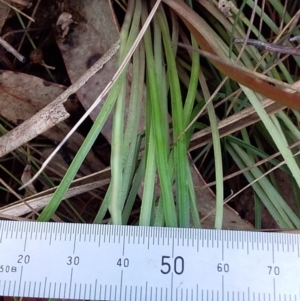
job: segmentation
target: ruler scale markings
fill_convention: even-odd
[[[300,250],[299,246],[300,242],[299,239],[299,235],[296,236],[297,244],[298,248],[297,249],[298,257],[299,259],[299,254]],[[300,299],[300,293],[299,295],[299,301]]]
[[[76,293],[77,289],[76,291],[77,287],[77,285],[75,282],[74,284],[73,297],[70,299],[75,299]],[[72,291],[72,290],[71,289],[71,291]],[[80,296],[79,295],[79,297],[80,297]]]
[[[81,298],[82,288],[81,282],[79,285],[79,294],[78,292],[79,298],[80,300],[85,299],[85,297],[84,295],[84,299],[82,296]],[[74,299],[76,296],[75,291],[74,293]]]
[[[91,242],[93,237],[95,237],[95,226],[94,224],[89,228],[87,229],[89,229],[88,232],[88,240],[89,244]],[[94,241],[95,243],[95,240]]]
[[[2,242],[3,232],[6,225],[5,223],[3,227],[3,224],[0,224],[0,228],[1,232],[0,233],[0,245]]]
[[[246,233],[242,233],[241,238],[240,236],[241,247],[242,251],[244,248],[245,234]]]
[[[123,235],[122,234],[123,238],[122,252],[122,256],[124,256],[125,252],[125,237],[124,233],[122,233]],[[121,239],[121,235],[119,238],[119,241]],[[120,243],[120,241],[118,242]]]
[[[29,282],[28,296],[31,296],[30,289],[31,291],[31,282]]]
[[[224,275],[222,275],[222,287],[221,285],[222,293],[222,301],[224,301]]]
[[[109,298],[106,296],[107,290],[107,285],[105,285],[104,290],[104,298],[105,300]]]
[[[10,294],[10,286],[11,280],[9,280],[8,285],[8,290],[7,294]],[[17,285],[15,280],[14,282],[14,286],[13,295],[15,293],[16,285]],[[4,294],[5,296],[5,292],[6,280],[4,280],[4,287],[3,292],[4,290]]]
[[[177,248],[179,245],[181,241],[181,245],[184,246],[184,241],[185,243],[184,237],[184,233],[186,232],[175,232],[174,230],[174,234],[175,238],[177,238],[176,240],[177,244]]]
[[[116,227],[113,227],[111,224],[110,226],[110,234],[109,232],[110,237],[113,237],[113,243],[116,243],[116,239],[118,239],[118,238],[121,234],[119,230],[120,229],[118,224]],[[127,235],[127,229],[123,230],[125,231],[125,235]]]
[[[43,298],[46,298],[45,292],[46,292],[47,278],[46,276],[44,282],[43,294]]]
[[[66,230],[69,228],[67,228],[65,223],[63,223],[62,226],[62,232],[64,235],[64,236],[63,240],[66,241],[67,241],[68,232],[70,231]]]
[[[117,224],[116,228],[112,229],[114,228],[110,228],[110,231],[109,236],[113,238],[113,243],[115,243],[117,238],[118,240],[120,236],[118,229],[120,229],[117,227],[119,227]]]
[[[103,238],[103,243],[106,243],[106,233],[108,230],[108,228],[107,227],[103,228],[103,233],[104,231],[103,236],[104,240]]]
[[[23,291],[22,295],[25,296],[27,296],[26,291],[26,283],[27,285],[26,281],[24,281],[23,286]]]
[[[229,250],[230,248],[230,242],[232,245],[233,241],[232,232],[226,232],[227,247],[226,250]]]
[[[10,287],[11,279],[8,284],[8,294],[10,294]],[[15,284],[14,283],[14,288],[13,292],[15,293],[16,281],[14,282]],[[4,281],[4,293],[5,291],[6,281]]]
[[[29,231],[30,231],[31,234],[32,235],[31,227],[27,227],[30,229],[26,229],[27,231],[25,233],[25,237],[23,249],[23,252],[26,252],[27,239],[28,239],[27,235],[28,235],[28,231]],[[21,238],[22,240],[23,232],[23,231],[21,231]]]
[[[217,248],[219,248],[219,243],[221,239],[221,260],[224,261],[224,255],[225,257],[224,251],[225,253],[224,248],[224,240],[226,240],[226,232],[224,236],[222,233],[223,232],[217,232],[217,234],[219,234],[217,238],[218,239],[217,242]]]
[[[57,239],[58,234],[59,226],[56,228],[54,232],[52,230],[51,232],[52,228],[52,225],[48,226],[50,227],[51,234],[52,233],[54,233],[54,241],[58,240]],[[51,235],[52,237],[52,234]]]
[[[87,284],[84,284],[84,299],[83,297],[84,301],[86,299],[90,300],[91,298],[91,285],[90,283],[89,295],[87,295]]]
[[[152,301],[153,300],[152,295],[152,287],[150,287],[150,301]]]
[[[134,286],[135,291],[134,292],[134,298],[135,296],[134,300],[136,300],[137,296],[137,288],[138,287]],[[132,292],[132,287],[131,290],[130,296],[131,296]],[[132,297],[130,297],[130,301],[131,299],[132,301]]]
[[[175,237],[170,237],[172,240],[172,249],[171,250],[172,258],[174,258],[174,243]],[[170,232],[170,236],[172,236],[172,232]],[[169,242],[168,240],[168,244],[169,246]]]
[[[142,227],[141,230],[142,228],[142,233],[143,245],[147,245],[147,244],[149,240],[149,234],[146,230],[146,227]]]
[[[135,244],[136,240],[136,239],[139,234],[138,228],[134,228],[134,230],[135,230],[133,235],[133,239],[132,243]],[[129,235],[130,237],[130,232]]]
[[[79,241],[80,243],[82,239],[82,235],[86,234],[85,233],[85,230],[82,226],[84,225],[82,224],[78,225],[77,225],[76,229],[78,233],[77,233],[79,237]]]
[[[23,267],[22,265],[21,270],[19,282],[19,286],[18,293],[16,294],[20,295],[22,281]]]
[[[95,279],[94,290],[94,296],[93,300],[94,300],[98,299],[96,298],[97,288],[97,279]],[[90,300],[92,299],[91,297]]]
[[[88,242],[92,241],[91,240],[91,236],[93,229],[93,227],[85,227],[83,228],[84,232],[84,241],[85,243],[87,238],[88,238]]]
[[[109,300],[116,300],[116,296],[115,295],[113,299],[112,297],[112,288],[113,290],[112,285],[110,285],[109,288]]]
[[[270,240],[271,245],[272,257],[272,262],[274,266],[275,263],[275,254],[274,245],[274,241],[273,237],[275,236],[270,236],[272,235],[268,236]]]
[[[247,241],[245,240],[250,238],[250,237],[249,233],[244,233],[245,241]],[[247,255],[249,255],[249,244],[250,243],[246,244],[247,248]]]
[[[233,291],[230,287],[233,274],[235,278],[243,277],[241,273],[243,271],[239,266],[239,262],[234,259],[241,257],[246,250],[246,246],[255,241],[255,246],[248,256],[246,266],[252,266],[251,261],[256,258],[265,258],[259,263],[260,268],[257,272],[249,273],[252,275],[263,280],[268,277],[268,260],[282,270],[278,276],[274,278],[274,274],[269,276],[271,281],[276,284],[276,291],[271,294],[273,298],[269,299],[273,301],[275,297],[282,300],[291,298],[297,300],[299,292],[299,285],[295,281],[297,292],[292,294],[282,288],[285,280],[289,281],[289,275],[284,275],[292,269],[292,276],[298,265],[299,272],[299,252],[288,252],[295,248],[299,240],[295,234],[291,235],[279,234],[268,234],[262,235],[257,233],[255,238],[251,233],[252,241],[242,239],[247,236],[243,233],[219,231],[208,231],[209,235],[209,242],[208,247],[200,248],[199,242],[194,242],[193,239],[199,239],[202,235],[206,231],[196,232],[191,229],[182,230],[172,229],[155,229],[157,238],[152,242],[148,239],[147,244],[143,243],[144,239],[140,238],[147,228],[136,228],[131,231],[129,226],[126,230],[127,238],[123,255],[127,257],[132,262],[138,265],[143,264],[142,269],[147,277],[149,266],[144,265],[148,261],[143,261],[145,256],[152,260],[157,269],[158,273],[160,273],[161,268],[167,268],[161,266],[162,255],[169,255],[165,252],[172,251],[172,258],[166,260],[167,263],[171,264],[172,272],[174,267],[174,256],[179,258],[177,264],[177,270],[181,265],[181,260],[184,260],[185,270],[183,276],[172,274],[173,280],[173,286],[172,291],[178,287],[178,296],[181,296],[181,292],[191,300],[195,297],[197,286],[198,285],[196,281],[189,284],[185,281],[186,277],[199,274],[201,280],[200,284],[206,286],[205,281],[206,274],[209,270],[218,264],[218,258],[221,252],[217,249],[217,245],[223,242],[224,248],[224,259],[230,266],[230,270],[228,274],[223,274],[224,282],[224,293],[229,292],[233,299],[243,298],[244,289],[241,285],[241,290]],[[17,293],[29,295],[38,294],[38,283],[35,279],[45,279],[45,286],[42,285],[42,291],[46,289],[45,294],[59,294],[58,288],[62,283],[63,276],[56,281],[52,278],[44,278],[48,275],[43,270],[43,259],[50,262],[46,264],[45,268],[62,269],[61,275],[65,273],[66,267],[61,266],[61,264],[66,264],[66,254],[73,250],[74,238],[76,242],[75,251],[79,257],[83,266],[73,267],[73,279],[72,284],[67,285],[69,292],[69,285],[73,287],[71,295],[76,298],[84,296],[89,297],[89,286],[96,292],[96,298],[98,292],[93,286],[96,278],[98,278],[93,270],[90,279],[77,274],[85,268],[86,260],[85,256],[94,256],[99,257],[95,263],[95,267],[99,266],[101,270],[105,271],[105,267],[109,268],[109,265],[116,264],[114,257],[111,257],[111,251],[116,248],[115,256],[122,255],[122,246],[116,242],[120,239],[115,238],[115,245],[110,238],[110,244],[104,244],[99,254],[98,252],[97,239],[93,239],[97,242],[94,245],[92,239],[88,239],[92,233],[91,229],[86,229],[86,225],[80,227],[75,225],[72,227],[61,229],[61,239],[67,234],[67,241],[59,240],[54,244],[52,242],[55,234],[59,225],[50,227],[40,224],[34,227],[33,223],[29,226],[21,224],[17,224],[13,227],[0,223],[1,231],[1,253],[6,251],[10,253],[10,245],[16,244],[14,249],[19,250],[26,243],[25,249],[28,256],[33,260],[38,259],[35,267],[41,267],[38,278],[30,279],[31,260],[28,265],[19,264],[15,274],[9,271],[8,278],[5,284],[5,294],[15,295]],[[1,268],[3,263],[9,264],[10,266],[20,258],[17,250],[10,256],[6,257],[2,263],[2,255],[0,258],[0,292],[3,292],[4,280],[2,277]],[[167,289],[166,283],[160,281],[170,276],[170,274],[162,277],[157,274],[160,277],[156,280],[151,278],[152,298],[154,298],[153,289],[158,288],[158,298],[160,298],[161,292]],[[264,286],[254,286],[260,281],[256,280],[251,285],[250,300],[266,299],[265,291],[257,291],[258,287],[264,290]],[[123,278],[125,277],[128,284],[128,297],[130,287],[133,299],[137,298],[134,288],[130,282],[131,269],[123,269]],[[218,281],[216,281],[213,287],[208,287],[209,296],[217,296],[218,288],[217,290]],[[112,231],[115,229],[110,227],[110,232],[117,236],[122,234],[122,228],[118,229],[120,231]],[[8,230],[14,231],[14,235],[10,238],[10,234],[6,235],[3,230],[6,226]],[[33,246],[37,246],[45,251],[31,253],[36,247]],[[113,295],[114,288],[120,284],[109,281],[113,285],[111,293]],[[110,260],[108,265],[104,262],[106,254]],[[20,278],[15,278],[16,274],[20,276],[22,268],[22,280],[20,285]],[[203,265],[206,261],[205,256],[210,253],[212,258],[208,257],[207,264]],[[97,283],[102,282],[103,275],[100,274]],[[145,285],[145,282],[138,283],[141,290]],[[217,280],[218,274],[213,272],[212,276]],[[41,235],[42,231],[48,230],[48,227],[51,231]],[[23,229],[17,235],[16,230]],[[78,238],[78,233],[84,236]],[[17,283],[16,289],[13,289],[15,283]],[[63,297],[61,291],[58,297]],[[89,279],[93,282],[84,282]],[[42,253],[44,258],[39,258]],[[179,287],[179,282],[184,285]],[[65,251],[60,254],[61,249]],[[165,237],[164,242],[161,236]],[[199,259],[196,259],[199,252]],[[8,241],[4,238],[8,236]],[[84,251],[89,251],[87,255]],[[255,265],[252,270],[256,270]],[[245,249],[242,248],[243,242]],[[269,254],[266,249],[270,250]],[[131,233],[131,237],[127,235]],[[102,240],[98,239],[102,244]],[[292,267],[296,264],[296,268]],[[109,294],[107,290],[106,296]],[[30,234],[25,231],[30,231]],[[35,297],[42,297],[40,295]],[[290,261],[287,260],[291,257]],[[87,250],[86,246],[89,246]],[[287,266],[288,262],[290,266]]]
[[[63,241],[61,240],[66,241],[66,234],[64,228],[65,230],[65,225],[64,223],[60,223],[59,232],[60,236],[59,234],[59,240],[61,241]],[[62,238],[63,235],[65,235],[65,238]],[[53,228],[53,225],[52,226]]]
[[[7,237],[9,234],[10,233],[12,239],[13,232],[11,231],[10,230],[11,226],[12,228],[12,224],[8,224],[8,225],[7,229],[8,227],[6,234],[6,240],[7,238]]]
[[[98,300],[103,300],[104,296],[102,299],[101,295],[102,297],[102,286],[100,283],[100,285],[99,289],[100,287],[99,292],[99,296]]]
[[[69,296],[68,294],[69,298],[70,299],[71,299],[71,295],[72,283],[73,272],[73,268],[71,268],[70,278],[69,283]]]
[[[125,286],[124,299],[126,301],[127,299],[127,286]],[[120,298],[120,300],[121,300],[121,299]]]
[[[22,225],[18,225],[17,229],[14,229],[13,230],[11,238],[13,238],[15,234],[15,239],[19,238],[18,237],[18,233],[20,233],[21,237],[22,240],[22,234],[21,230],[20,232],[18,228],[22,227],[20,226]]]
[[[282,243],[280,237],[281,239],[281,235],[280,235],[275,238],[274,237],[273,235],[273,240],[275,239],[276,239],[276,244],[275,244],[277,247],[277,251],[279,251],[279,244],[281,244]],[[273,241],[273,245],[274,245],[274,241]]]
[[[120,284],[120,293],[119,300],[122,300],[121,296],[122,298],[123,283],[123,270],[121,271]],[[127,287],[126,285],[125,290],[126,292]],[[126,297],[125,295],[125,299],[126,301]]]
[[[190,236],[189,239],[192,243],[192,248],[196,247],[195,246],[194,244],[196,240],[196,233],[198,232],[190,231],[189,232]]]
[[[259,235],[255,235],[254,233],[254,239],[256,246],[256,250],[261,250],[260,247],[259,241],[260,243]]]
[[[57,289],[57,284],[55,281],[54,284],[53,293],[52,293],[55,298],[57,295],[57,291],[56,293]],[[52,295],[50,294],[49,294],[50,296]]]
[[[77,232],[75,227],[74,235],[73,244],[73,248],[72,253],[75,254],[76,242],[77,236]],[[70,231],[70,236],[72,233],[72,231]],[[70,242],[71,240],[71,235],[70,237]]]
[[[44,225],[44,230],[45,228],[44,234],[44,238],[46,241],[50,238],[47,237],[49,236],[51,237],[53,233],[51,233],[53,232],[49,230],[51,229],[50,227],[50,223],[43,223]]]
[[[139,301],[140,301],[144,300],[142,299],[143,293],[143,289],[140,285],[140,294],[139,292],[140,297]],[[166,298],[165,300],[167,300]]]
[[[141,228],[137,227],[137,235],[136,240],[137,238],[136,243],[137,245],[144,244],[140,241],[142,240],[142,236],[143,232]]]
[[[114,241],[115,238],[113,234],[114,234],[111,227],[110,228],[110,224],[107,230],[106,235],[107,237],[108,235],[108,243],[111,243],[111,239],[113,239]]]
[[[62,236],[64,233],[64,226],[65,224],[60,223],[59,232],[60,236],[59,234],[59,240],[62,241]],[[66,241],[66,238],[63,240]]]
[[[41,227],[40,225],[40,232],[39,230],[40,233],[39,240],[42,240],[43,238],[43,233],[47,232],[46,231],[46,225],[44,223],[40,223]],[[36,239],[38,239],[37,236]]]
[[[15,228],[15,238],[17,239],[19,238],[19,234],[20,234],[20,238],[23,239],[23,234],[24,232],[27,237],[27,233],[32,229],[30,229],[30,225],[26,224],[24,225],[20,224],[19,227],[18,226],[16,230]]]
[[[294,247],[297,243],[297,240],[295,236],[292,236],[291,238],[292,244],[292,248],[293,254],[295,252]]]
[[[160,291],[160,300],[163,300],[163,288],[161,286]]]
[[[35,296],[36,294],[36,281],[34,281],[33,288],[33,294],[31,295]]]
[[[95,224],[93,224],[94,232],[94,242],[96,242],[96,237],[99,236],[99,227]]]
[[[38,226],[36,229],[32,229],[31,225],[28,230],[27,232],[26,230],[26,238],[27,236],[28,231],[30,234],[30,238],[28,239],[32,240],[33,238],[34,233],[35,235],[35,240],[36,238],[36,234],[37,236],[38,229],[40,225],[38,225]]]
[[[171,273],[171,279],[170,294],[170,300],[173,300],[173,273]]]

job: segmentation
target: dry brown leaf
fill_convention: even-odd
[[[69,9],[68,13],[72,14],[73,18],[78,24],[73,26],[72,29],[64,39],[58,37],[57,44],[61,51],[71,82],[73,82],[110,48],[112,44],[119,39],[119,34],[117,29],[109,6],[108,1],[86,0],[81,0],[77,1],[65,1],[65,8]],[[103,90],[111,79],[116,71],[116,63],[117,57],[113,56],[110,61],[81,88],[76,93],[84,108],[88,109],[98,96]],[[111,119],[108,119],[103,128],[102,132],[107,139],[110,139],[112,123]],[[100,105],[90,114],[91,118],[95,120],[104,102],[103,100]]]
[[[33,76],[21,73],[6,71],[2,71],[0,74],[0,115],[15,124],[19,124],[28,119],[43,108],[64,91],[65,87],[60,85],[54,84]],[[53,141],[60,142],[70,130],[69,126],[63,122],[43,133],[42,135]],[[74,133],[68,143],[68,147],[74,151],[77,151],[81,145],[84,139],[84,137],[77,133]],[[86,161],[90,171],[97,171],[103,169],[104,167],[91,152]],[[11,143],[17,142],[17,140],[23,138],[24,133],[18,137],[16,135]],[[75,105],[74,101],[70,100],[70,103],[65,106]],[[0,146],[3,147],[7,147],[7,144]],[[37,130],[34,127],[33,130]]]
[[[3,25],[4,25],[9,14],[10,8],[6,5],[4,3],[0,2],[0,32],[2,31]]]

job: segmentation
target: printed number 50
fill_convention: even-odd
[[[179,256],[175,257],[173,262],[169,263],[171,257],[169,256],[162,256],[161,265],[165,267],[164,269],[165,270],[161,269],[161,273],[165,274],[169,274],[172,271],[176,272],[175,273],[175,274],[180,275],[184,272],[184,261],[183,257]]]

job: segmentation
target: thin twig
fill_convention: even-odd
[[[33,3],[25,0],[10,0],[10,1],[26,7],[26,8],[30,8],[32,4]]]
[[[8,43],[2,38],[0,36],[0,45],[4,47],[7,51],[13,54],[20,62],[25,63],[26,59],[23,55],[22,55]]]
[[[248,45],[254,46],[264,51],[268,50],[267,51],[291,55],[300,56],[300,49],[295,48],[271,43],[265,42],[258,40],[252,39],[236,38],[233,41],[234,44],[241,44],[245,43]]]
[[[16,11],[27,18],[33,22],[34,22],[36,21],[29,16],[18,9],[12,5],[3,0],[0,0],[0,2],[1,2],[8,6],[12,9]]]
[[[300,40],[300,35],[296,36],[295,36],[289,39],[290,42],[294,42],[295,41]]]

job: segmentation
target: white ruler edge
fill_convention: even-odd
[[[0,296],[10,296],[93,300],[164,301],[185,300],[189,301],[208,300],[241,300],[300,301],[300,245],[299,234],[196,229],[188,229],[82,224],[52,223],[44,223],[21,221],[0,221]]]

